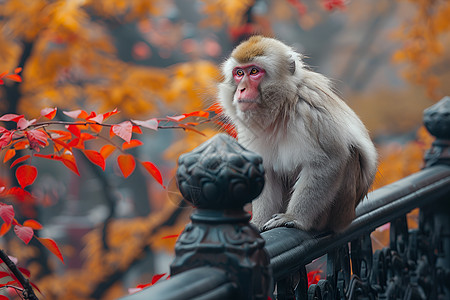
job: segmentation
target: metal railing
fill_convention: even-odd
[[[191,216],[192,221],[180,236],[175,247],[176,256],[171,266],[171,278],[134,294],[121,298],[125,300],[176,299],[280,299],[450,299],[450,98],[446,97],[424,112],[424,124],[436,140],[425,156],[426,167],[421,171],[374,191],[356,209],[356,218],[344,232],[325,235],[316,235],[291,228],[276,228],[260,234],[249,222],[250,216],[243,211],[243,206],[258,196],[264,185],[264,171],[259,157],[243,148],[232,139],[224,135],[218,135],[192,152],[180,157],[177,175],[180,190],[186,200],[193,203],[197,209]],[[326,277],[315,284],[308,286],[305,265],[326,254],[327,265]],[[390,222],[390,245],[382,250],[373,251],[370,235],[376,228]],[[416,208],[420,208],[418,228],[408,229],[406,214]]]

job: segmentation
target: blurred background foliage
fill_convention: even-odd
[[[95,0],[0,0],[0,72],[22,67],[23,83],[6,82],[0,88],[0,113],[20,113],[32,118],[43,108],[56,106],[61,110],[85,109],[100,113],[118,108],[123,118],[146,119],[204,109],[215,101],[216,83],[220,80],[219,65],[241,39],[254,32],[277,37],[306,55],[305,63],[332,79],[343,97],[368,127],[380,153],[380,166],[374,189],[421,169],[424,152],[433,140],[421,126],[423,110],[445,95],[450,95],[450,53],[446,50],[450,45],[450,2],[443,0],[351,1],[327,0]],[[117,166],[107,166],[107,172],[100,172],[88,162],[81,163],[79,177],[49,162],[35,162],[39,167],[39,176],[31,191],[36,195],[35,202],[16,203],[24,217],[33,217],[44,225],[45,235],[54,238],[60,246],[67,263],[63,265],[36,245],[24,247],[19,240],[4,236],[1,246],[19,259],[19,263],[30,269],[33,279],[47,299],[113,299],[127,293],[127,288],[151,281],[153,274],[167,272],[175,240],[169,236],[179,233],[188,220],[190,209],[180,204],[173,179],[177,156],[195,147],[216,133],[216,128],[201,128],[205,136],[189,132],[164,131],[140,136],[145,144],[132,154],[155,161],[163,172],[166,190],[138,170],[125,180],[118,175]],[[1,169],[1,182],[12,184],[10,173],[7,165]],[[385,228],[374,233],[374,239],[383,245],[387,236]]]

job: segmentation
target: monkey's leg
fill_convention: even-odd
[[[265,185],[263,191],[259,197],[252,202],[252,218],[251,222],[260,230],[261,230],[264,224],[275,214],[283,211],[282,187],[278,179],[272,171],[266,171],[266,178]]]
[[[329,161],[326,163],[321,163],[314,166],[307,166],[303,168],[297,181],[294,186],[292,195],[287,208],[286,213],[277,214],[264,224],[263,229],[266,230],[278,227],[293,227],[308,231],[309,230],[323,230],[327,224],[330,217],[339,218],[339,216],[328,216],[341,183],[344,175],[342,166],[334,161],[334,164]],[[355,209],[351,207],[348,209]]]

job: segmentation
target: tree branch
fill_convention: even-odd
[[[22,285],[24,289],[23,292],[24,298],[30,300],[38,300],[37,296],[36,296],[32,287],[30,284],[28,279],[24,277],[24,276],[17,267],[11,260],[5,252],[1,249],[0,250],[0,258],[6,265],[16,278],[18,282]]]

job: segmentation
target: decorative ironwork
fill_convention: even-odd
[[[358,206],[356,211],[357,217],[344,232],[318,236],[292,228],[276,228],[260,234],[249,222],[250,217],[242,207],[260,194],[264,184],[264,174],[261,158],[243,148],[228,136],[218,135],[192,152],[180,157],[177,179],[180,190],[186,200],[197,208],[191,217],[192,223],[188,224],[178,240],[175,248],[176,256],[171,266],[172,279],[130,296],[129,300],[172,299],[259,299],[266,300],[269,294],[274,299],[268,288],[272,287],[271,278],[276,282],[276,300],[306,299],[310,300],[331,299],[360,300],[364,299],[415,300],[431,299],[436,300],[450,299],[450,101],[447,97],[425,111],[424,122],[428,130],[437,138],[426,155],[426,168],[401,180],[370,193],[369,198]],[[327,263],[326,277],[308,287],[305,265],[326,254]],[[373,252],[370,235],[378,226],[390,223],[390,242],[388,247]],[[406,214],[416,207],[420,208],[418,228],[409,229]],[[214,282],[205,286],[208,278]],[[197,274],[198,278],[192,278],[191,274]]]
[[[327,252],[327,276],[316,284],[312,284],[306,289],[304,285],[299,285],[295,291],[296,299],[318,300],[323,299],[403,299],[407,300],[450,299],[450,194],[436,197],[440,200],[432,205],[423,205],[415,204],[420,207],[419,224],[417,229],[408,229],[406,214],[390,219],[390,246],[373,252],[370,234],[375,228],[369,226],[366,233],[350,241],[350,249],[346,243]],[[428,131],[437,138],[426,155],[427,168],[439,164],[450,164],[450,97],[446,97],[439,102],[424,111],[424,122]],[[291,285],[283,284],[294,275],[281,278],[283,290],[278,295],[277,300],[293,299],[294,292]],[[344,238],[353,231],[351,227],[347,233],[343,233]]]
[[[431,149],[429,149],[425,155],[425,159],[427,167],[437,164],[445,164],[450,165],[450,97],[446,96],[434,105],[428,108],[424,112],[424,124],[429,132],[437,138],[433,143]]]
[[[176,243],[175,250],[176,256],[171,266],[171,276],[193,268],[208,266],[226,270],[231,281],[235,283],[238,288],[238,299],[256,299],[267,300],[271,278],[269,266],[269,258],[264,248],[265,241],[261,237],[258,230],[253,226],[249,224],[250,215],[243,210],[244,205],[249,203],[261,193],[264,185],[264,173],[261,157],[254,153],[246,150],[233,139],[223,134],[219,134],[189,153],[182,155],[179,159],[179,166],[177,172],[177,182],[183,197],[198,209],[191,216],[192,223],[188,224]]]

